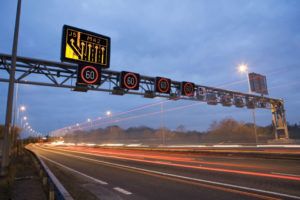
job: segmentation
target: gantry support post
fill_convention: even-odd
[[[282,100],[283,101],[275,102],[271,103],[272,119],[273,124],[274,126],[275,134],[275,138],[276,140],[281,139],[289,139],[289,135],[287,125],[284,106],[284,101]]]

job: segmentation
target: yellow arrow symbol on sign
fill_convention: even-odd
[[[95,47],[96,51],[95,49],[95,62],[97,62],[97,60],[98,48],[99,48],[97,44]]]
[[[76,47],[75,45],[74,47],[74,39],[73,38],[70,40],[71,44],[71,45],[78,54],[79,55],[81,55],[77,48]]]
[[[89,57],[89,61],[91,61],[91,49],[92,45],[90,44],[88,44],[89,51],[88,55]]]
[[[105,48],[103,46],[101,49],[101,63],[104,64],[104,54]]]
[[[82,49],[81,50],[81,56],[83,60],[84,51],[85,43],[83,42],[81,42]]]

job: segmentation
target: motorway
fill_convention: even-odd
[[[154,151],[119,149],[84,147],[65,147],[38,145],[30,145],[27,148],[33,151],[44,160],[51,170],[75,199],[172,199],[265,199],[300,199],[300,159],[270,159],[238,156],[206,155],[199,153],[189,153]]]

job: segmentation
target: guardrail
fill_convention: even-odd
[[[48,199],[51,200],[73,200],[73,198],[60,182],[55,176],[44,162],[37,154],[29,149],[30,148],[25,147],[25,149],[36,159],[33,159],[38,170],[39,176],[41,179],[43,186],[44,189],[48,195]]]

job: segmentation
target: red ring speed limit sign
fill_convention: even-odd
[[[191,82],[182,82],[182,87],[181,91],[182,95],[187,96],[194,96],[195,84]]]
[[[156,85],[155,83],[156,88],[156,92],[162,93],[166,93],[169,94],[171,89],[171,80],[167,78],[157,77],[156,78]]]
[[[139,89],[140,75],[136,73],[128,72],[123,71],[122,73],[121,71],[121,75],[120,86],[125,89],[137,90]]]
[[[78,69],[78,73],[77,82],[81,84],[99,85],[101,81],[101,70],[94,66],[79,66]]]

